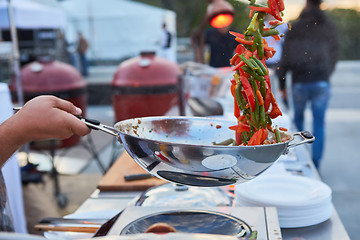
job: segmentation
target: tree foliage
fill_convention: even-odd
[[[140,2],[154,6],[174,11],[177,15],[177,31],[178,37],[190,37],[192,31],[200,25],[204,18],[206,11],[207,6],[209,1],[205,0],[180,0],[176,1],[172,0],[134,0]],[[249,12],[248,8],[248,4],[241,2],[237,0],[229,0],[229,2],[235,9],[235,16],[234,21],[232,26],[237,29],[241,31],[245,30],[248,23],[248,16]]]
[[[360,47],[359,43],[360,41],[360,12],[353,9],[334,9],[332,10],[327,10],[326,12],[338,28],[340,44],[340,59],[347,60],[360,59]],[[207,0],[133,0],[173,11],[177,14],[177,31],[178,37],[190,37],[193,30],[199,26],[205,16],[207,4],[211,1]],[[237,0],[227,0],[235,9],[235,15],[232,27],[238,31],[243,32],[248,24],[249,20],[248,17],[249,13],[248,4]]]
[[[360,59],[360,44],[359,46],[360,38],[360,12],[353,9],[335,9],[327,11],[328,15],[337,27],[339,37],[340,45],[340,59],[345,60],[351,60]]]

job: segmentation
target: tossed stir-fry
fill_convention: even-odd
[[[230,129],[235,130],[236,145],[254,145],[269,144],[288,140],[288,135],[284,133],[287,129],[272,127],[272,120],[281,115],[282,113],[271,90],[271,86],[269,74],[265,61],[273,56],[276,52],[274,48],[268,45],[264,37],[272,36],[276,40],[280,40],[279,31],[275,28],[282,23],[282,11],[285,9],[283,0],[268,0],[267,6],[256,4],[254,0],[250,0],[249,4],[251,21],[244,34],[234,32],[230,32],[239,43],[235,50],[235,54],[229,62],[233,67],[234,77],[231,81],[231,92],[234,98],[234,114],[238,121],[237,125],[230,127]],[[271,14],[277,20],[269,21],[270,27],[266,29],[264,21],[266,14]]]

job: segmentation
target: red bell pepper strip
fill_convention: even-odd
[[[271,102],[271,89],[266,81],[265,80],[266,88],[266,95],[265,97],[264,104],[265,111],[266,113],[269,109]]]
[[[273,14],[270,8],[266,7],[259,7],[253,6],[249,6],[250,9],[254,11],[263,12],[267,13],[272,15]]]
[[[240,111],[236,98],[234,98],[234,115],[236,118],[240,117]]]
[[[260,106],[264,105],[264,101],[262,96],[260,90],[257,90],[256,93],[258,100],[259,106]]]
[[[235,140],[237,145],[241,145],[242,143],[242,132],[238,132],[236,129],[235,136]]]
[[[235,53],[234,55],[230,60],[230,65],[235,65],[236,62],[239,58],[239,54]]]
[[[241,38],[244,39],[245,38],[244,34],[236,33],[238,32],[229,31],[229,33],[237,38]]]
[[[241,61],[236,65],[235,66],[233,69],[233,71],[235,71],[241,69],[242,66],[246,64],[242,61]]]
[[[235,40],[240,43],[246,45],[253,45],[253,41],[251,40],[244,40],[246,39],[236,37]]]
[[[250,127],[249,125],[242,122],[240,122],[238,123],[238,127],[237,131],[243,132],[244,131],[248,132],[250,131]]]
[[[279,127],[279,130],[287,132],[288,130],[288,129],[283,127]]]
[[[231,93],[234,98],[235,96],[236,82],[236,80],[235,79],[231,79]]]
[[[259,145],[263,143],[266,139],[268,134],[268,131],[266,129],[262,128],[260,129],[254,133],[254,134],[250,139],[248,143],[249,146]]]
[[[269,114],[270,118],[275,119],[277,117],[282,115],[282,113],[280,109],[272,92],[271,91],[271,95],[272,99],[271,101],[272,107],[271,112]]]
[[[261,143],[262,145],[267,138],[268,136],[268,130],[266,129],[262,129],[263,133],[261,141]]]
[[[246,97],[251,109],[251,111],[254,111],[255,109],[255,100],[254,93],[250,84],[247,78],[243,76],[242,75],[240,79],[243,86]]]
[[[270,36],[275,39],[273,40],[280,41],[281,40],[279,35],[274,35]]]
[[[250,10],[249,17],[250,20],[253,16],[254,10]]]
[[[230,126],[229,129],[232,130],[236,131],[235,136],[236,140],[235,138],[237,144],[240,145],[242,144],[242,138],[241,140],[242,134],[242,132],[249,132],[250,130],[250,129],[249,125],[240,121],[239,120],[238,125]],[[245,116],[240,116],[239,119],[242,117],[244,117]]]
[[[264,45],[264,49],[265,51],[269,51],[273,52],[273,54],[277,51],[272,47],[270,47],[266,45]]]
[[[229,127],[230,130],[234,130],[235,131],[236,130],[238,125],[234,125]]]
[[[285,5],[283,0],[276,0],[277,2],[278,7],[279,11],[283,11],[285,9]]]
[[[271,8],[272,14],[277,20],[282,21],[282,19],[279,8],[277,0],[268,0],[269,6],[270,10]]]
[[[246,49],[243,45],[239,44],[238,44],[235,50],[235,54],[236,53],[240,55],[243,54],[246,50]]]
[[[271,20],[270,22],[269,20],[269,25],[273,26],[278,25],[281,23],[279,20]],[[264,29],[265,31],[265,28]]]

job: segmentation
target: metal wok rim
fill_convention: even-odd
[[[204,148],[210,147],[217,148],[230,148],[234,149],[239,148],[249,148],[247,149],[256,148],[262,148],[266,147],[282,145],[286,145],[294,139],[294,135],[288,132],[285,133],[290,137],[287,141],[279,143],[266,144],[260,145],[254,145],[250,146],[246,145],[239,145],[235,146],[229,145],[212,145],[208,144],[206,145],[202,144],[180,143],[169,141],[164,141],[141,137],[134,135],[126,133],[117,126],[119,126],[125,123],[131,123],[140,120],[140,121],[144,119],[147,120],[155,119],[160,120],[179,120],[184,119],[207,120],[212,121],[227,122],[235,124],[237,123],[233,121],[228,119],[217,118],[203,117],[197,117],[175,116],[152,116],[150,117],[141,117],[123,120],[118,122],[114,124],[114,128],[118,131],[120,135],[123,135],[138,139],[140,140],[153,141],[164,144],[169,144],[179,146],[188,146]]]

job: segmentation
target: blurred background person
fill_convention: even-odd
[[[329,79],[335,68],[336,63],[338,59],[339,46],[336,27],[326,16],[320,8],[321,0],[307,0],[306,5],[299,17],[292,25],[291,30],[286,33],[278,74],[280,82],[280,88],[283,98],[287,100],[286,81],[286,73],[290,70],[292,78],[292,96],[294,111],[294,122],[299,131],[304,130],[304,113],[307,103],[310,103],[313,117],[313,133],[316,139],[312,146],[312,158],[315,165],[319,170],[321,158],[323,154],[325,137],[325,114],[327,109],[330,96],[330,84]]]
[[[205,33],[205,38],[204,40],[206,45],[208,45],[209,52],[209,56],[208,63],[211,67],[230,67],[230,59],[234,56],[235,49],[238,43],[235,41],[233,36],[228,31],[233,31],[238,32],[232,29],[231,30],[230,25],[222,28],[212,28],[208,29]]]
[[[161,56],[171,61],[176,62],[176,58],[175,53],[172,48],[173,36],[167,28],[166,23],[163,23],[162,28],[162,36],[160,41],[161,49]]]
[[[282,50],[284,41],[284,37],[286,33],[288,30],[288,24],[284,22],[276,27],[276,28],[279,32],[280,40],[277,40],[271,36],[265,38],[269,46],[273,47],[276,51],[276,52],[273,57],[270,58],[266,60],[266,64],[267,66],[271,71],[271,83],[272,87],[274,90],[274,92],[279,92],[279,82],[277,78],[278,76],[278,72],[281,58],[282,54]],[[268,14],[267,14],[264,22],[266,27],[270,28],[271,26],[270,21],[277,21],[272,15]],[[288,107],[288,103],[287,99],[283,99],[283,104],[284,102],[285,107]]]
[[[88,42],[84,37],[81,32],[78,32],[77,49],[77,51],[79,55],[80,67],[80,71],[83,77],[84,75],[84,77],[88,76],[88,64],[86,56],[86,51],[87,51],[89,46]]]
[[[288,27],[287,23],[283,23],[279,25],[275,28],[279,31],[280,40],[276,40],[272,37],[270,36],[265,38],[269,46],[273,47],[276,51],[275,55],[271,58],[267,59],[266,62],[267,66],[276,72],[277,71],[279,66],[282,53],[282,49],[284,41],[284,37],[287,31],[288,31]],[[272,15],[268,14],[266,16],[265,23],[265,27],[270,27],[272,26],[268,23],[271,21],[275,21],[275,19]]]

